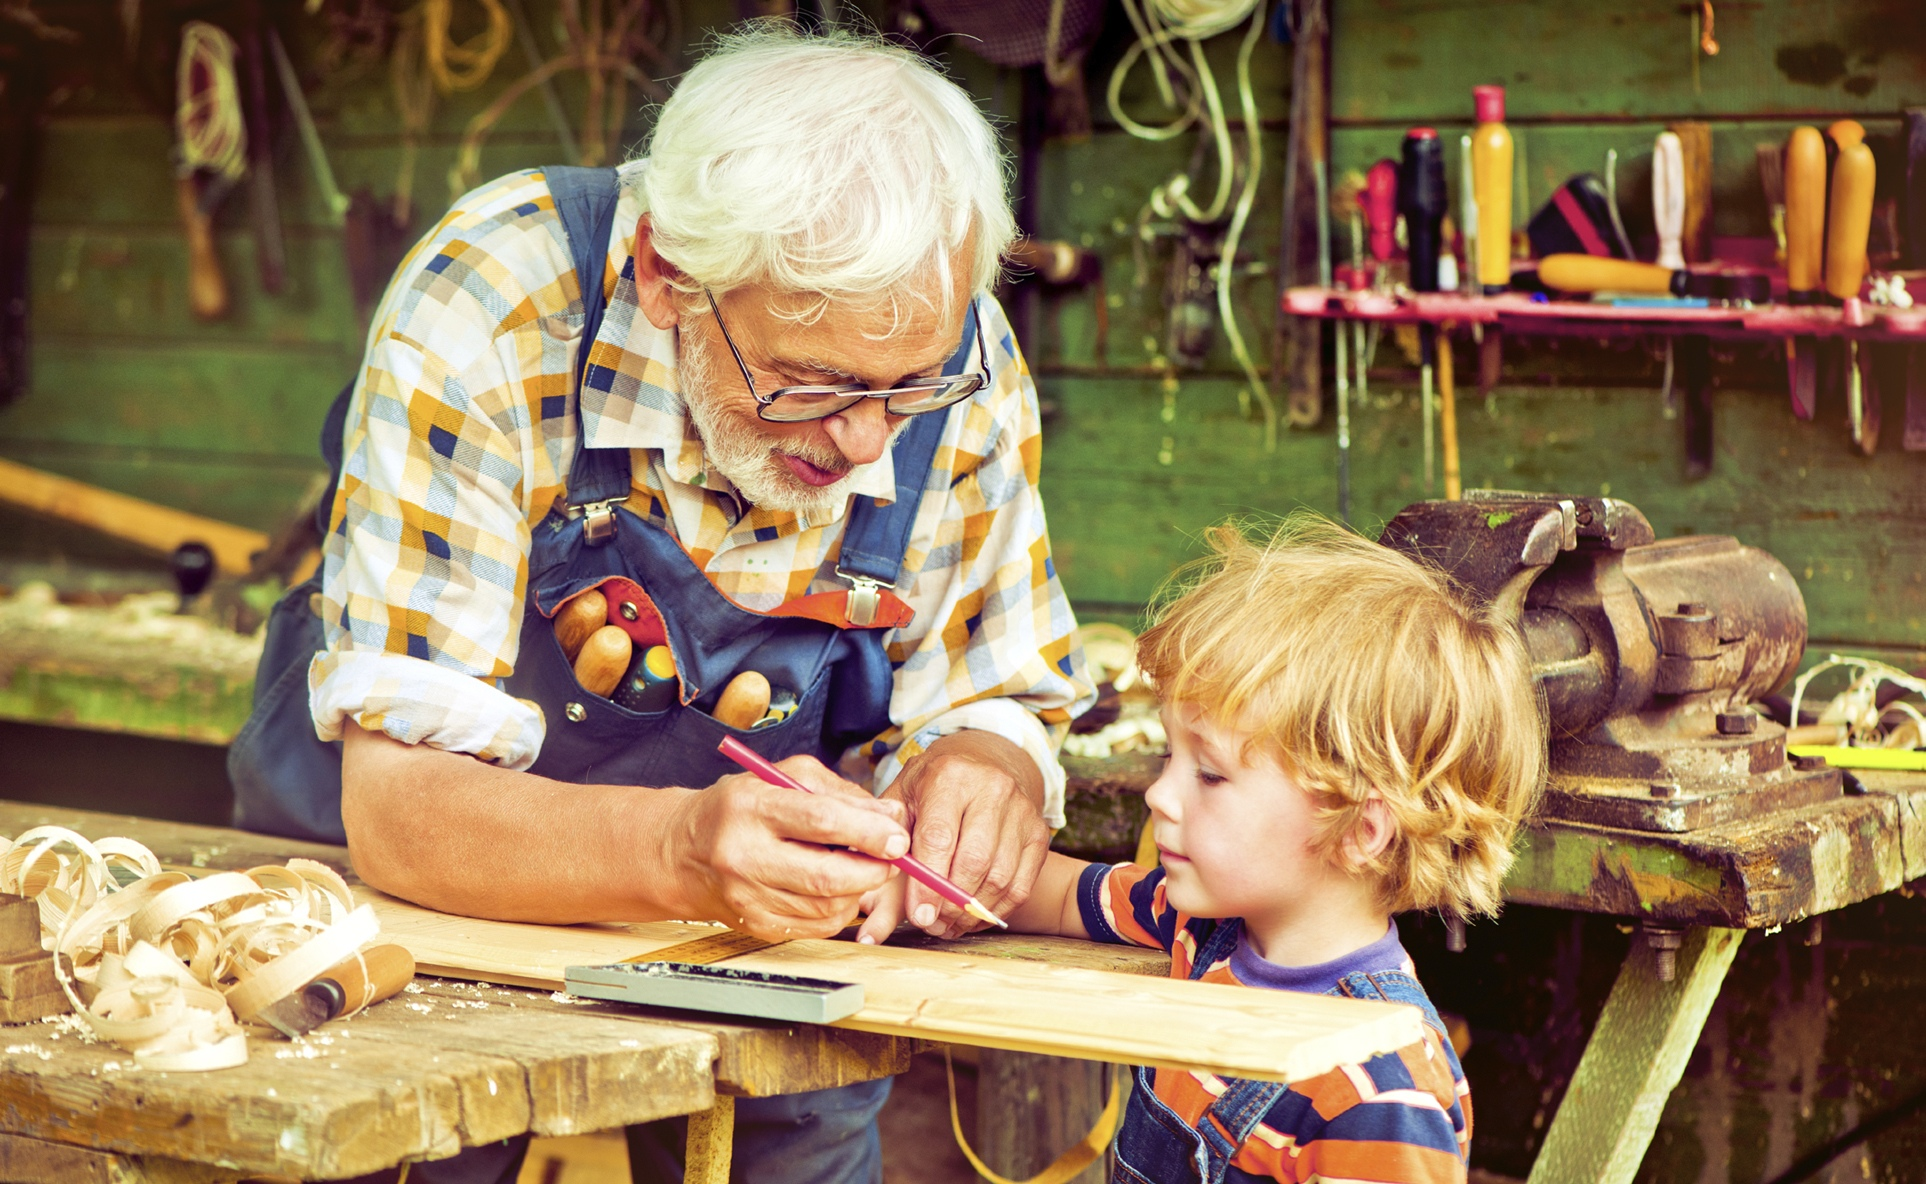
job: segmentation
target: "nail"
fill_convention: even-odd
[[[858,940],[859,944],[872,945],[876,944],[873,936],[866,933],[858,935]]]
[[[889,838],[886,842],[884,850],[885,856],[892,859],[899,858],[908,853],[910,842],[907,836],[897,835]]]
[[[937,913],[936,908],[928,903],[918,906],[915,912],[915,923],[920,927],[927,927],[935,921]]]

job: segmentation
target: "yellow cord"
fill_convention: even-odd
[[[959,1148],[979,1176],[993,1184],[1065,1184],[1103,1156],[1114,1136],[1120,1118],[1122,1102],[1119,1077],[1113,1065],[1107,1102],[1092,1129],[1080,1142],[1064,1152],[1039,1173],[1022,1181],[1013,1181],[992,1171],[971,1148],[961,1126],[957,1102],[954,1069],[949,1048],[944,1046],[953,1134]]]
[[[486,31],[459,44],[450,40],[453,0],[423,0],[426,65],[438,88],[445,94],[475,89],[485,82],[509,44],[510,19],[500,0],[480,0],[487,19]]]

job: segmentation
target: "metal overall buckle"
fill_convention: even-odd
[[[847,572],[839,567],[836,571],[836,576],[850,581],[851,587],[846,600],[845,617],[855,627],[868,627],[875,622],[880,605],[880,594],[885,585],[879,581],[868,577]]]
[[[615,507],[628,499],[624,497],[580,505],[577,509],[584,522],[584,538],[589,544],[600,545],[613,538],[616,532]]]

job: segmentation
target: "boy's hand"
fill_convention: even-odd
[[[994,913],[1006,916],[1028,897],[1048,850],[1049,832],[1041,817],[1043,774],[1016,744],[990,733],[967,729],[938,739],[908,764],[882,797],[902,801],[909,809],[913,856],[972,894]],[[933,936],[952,939],[984,925],[919,883],[909,882],[904,905],[909,921]],[[877,915],[863,929],[882,941],[900,917]]]

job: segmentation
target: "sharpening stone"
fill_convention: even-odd
[[[862,985],[719,966],[663,962],[568,967],[565,973],[566,989],[571,995],[639,1004],[768,1019],[825,1024],[847,1017],[863,1008],[864,996]]]

